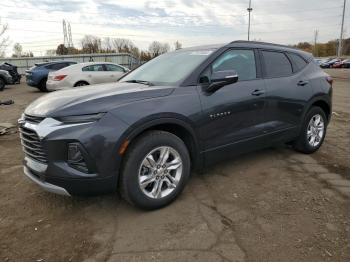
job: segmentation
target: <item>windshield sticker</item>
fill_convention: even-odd
[[[194,55],[207,56],[213,53],[213,51],[211,50],[206,50],[204,51],[194,51],[190,53],[190,55]]]

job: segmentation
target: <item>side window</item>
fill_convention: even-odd
[[[104,65],[89,65],[91,66],[87,66],[83,68],[82,67],[82,71],[91,71],[89,72],[94,71],[104,71],[103,66]]]
[[[105,64],[106,70],[107,71],[114,71],[121,72],[125,72],[124,69],[118,66],[111,64]]]
[[[256,79],[257,75],[256,74],[256,67],[254,51],[252,50],[229,50],[216,59],[212,65],[212,72],[215,72],[229,70],[234,70],[237,72],[240,81]]]
[[[289,60],[285,54],[280,52],[266,51],[262,51],[263,58],[264,62],[264,66],[266,74],[266,77],[271,78],[278,77],[282,77],[291,75],[293,73],[292,68],[292,66]]]
[[[292,63],[293,67],[293,71],[296,72],[300,71],[301,70],[305,67],[306,67],[307,63],[303,58],[296,54],[290,53],[288,53],[288,57],[289,57]]]

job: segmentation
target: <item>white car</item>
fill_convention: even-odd
[[[49,73],[47,82],[46,84],[47,90],[51,91],[65,89],[70,89],[75,87],[89,85],[105,83],[116,82],[122,76],[130,70],[122,66],[116,64],[105,62],[90,62],[86,63],[81,63],[66,67],[60,70]]]

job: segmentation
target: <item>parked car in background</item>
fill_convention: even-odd
[[[14,84],[19,84],[21,79],[21,75],[18,73],[17,66],[13,65],[9,63],[5,62],[6,63],[0,64],[0,70],[5,70],[9,72],[12,77],[13,83]]]
[[[0,70],[0,91],[3,91],[5,87],[5,85],[12,84],[13,84],[13,79],[9,72],[5,70]]]
[[[54,72],[50,72],[48,78],[46,85],[48,91],[52,91],[62,89],[67,89],[79,86],[91,85],[96,84],[115,82],[119,80],[124,74],[130,71],[130,70],[120,65],[106,62],[89,62],[87,63],[82,63],[70,66]]]
[[[349,67],[350,61],[350,59],[344,59],[344,60],[337,62],[332,65],[332,68],[349,68],[350,66]]]
[[[334,63],[331,67],[332,68],[341,68],[343,64],[344,60],[339,60],[339,61]]]
[[[322,69],[323,68],[332,68],[332,66],[336,63],[341,61],[340,59],[336,58],[332,59],[329,59],[331,60],[325,62],[320,65]]]
[[[323,143],[332,110],[332,79],[315,63],[311,54],[285,46],[248,41],[237,41],[224,45],[206,46],[182,49],[156,57],[123,77],[116,83],[80,88],[78,92],[74,89],[55,92],[39,98],[27,107],[18,124],[24,152],[24,174],[47,191],[65,195],[78,195],[104,193],[118,189],[127,201],[141,208],[150,209],[160,208],[172,202],[181,193],[189,179],[192,168],[203,168],[225,158],[282,143],[289,143],[298,151],[309,154],[317,151]]]
[[[347,59],[343,61],[341,67],[342,68],[350,68],[350,59]]]
[[[317,58],[314,59],[316,63],[320,66],[322,66],[320,65],[326,61],[323,59],[315,59]]]
[[[43,92],[47,91],[46,86],[46,84],[49,72],[51,72],[59,70],[63,68],[77,63],[78,62],[70,61],[54,61],[50,62],[36,63],[33,67],[28,70],[26,70],[26,81],[27,85],[38,88],[39,90]]]

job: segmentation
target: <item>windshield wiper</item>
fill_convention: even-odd
[[[128,80],[124,82],[131,83],[137,83],[146,85],[150,86],[154,86],[154,84],[148,81],[142,80]]]

